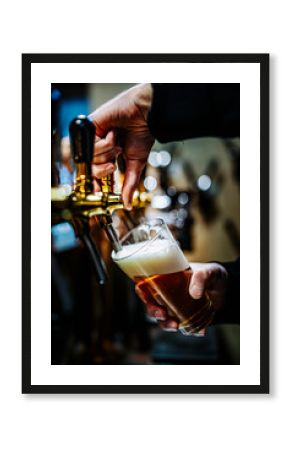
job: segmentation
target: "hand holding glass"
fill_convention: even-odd
[[[166,224],[159,218],[142,224],[130,231],[121,241],[122,249],[117,252],[113,251],[112,257],[115,262],[136,284],[141,291],[144,299],[166,308],[169,315],[180,323],[179,330],[186,335],[196,334],[211,323],[214,313],[213,304],[208,296],[197,300],[192,298],[189,293],[189,285],[192,274],[190,266],[178,244],[174,239]]]

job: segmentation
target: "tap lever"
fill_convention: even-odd
[[[85,115],[80,115],[71,121],[69,126],[70,138],[72,149],[73,156],[75,163],[82,163],[91,164],[93,157],[93,152],[95,137],[95,126]]]
[[[101,189],[103,193],[112,194],[114,193],[114,175],[112,174],[110,174],[105,177],[102,177],[101,180]]]

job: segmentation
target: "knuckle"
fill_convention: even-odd
[[[94,156],[93,161],[94,164],[101,164],[105,163],[110,162],[112,155],[111,153],[105,153],[100,155]]]
[[[111,150],[114,146],[113,141],[112,143],[109,139],[109,141],[104,141],[103,145],[103,149],[107,151]]]

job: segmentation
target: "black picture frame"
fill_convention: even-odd
[[[232,393],[245,394],[269,393],[269,54],[22,54],[22,208],[22,393],[36,393],[115,394],[228,394]],[[260,384],[254,385],[130,385],[31,385],[31,378],[31,65],[34,63],[141,63],[255,63],[260,65],[260,210],[260,259],[261,267],[260,290]]]

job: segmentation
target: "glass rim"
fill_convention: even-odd
[[[135,254],[142,250],[146,245],[149,245],[156,240],[159,236],[161,232],[161,227],[164,226],[167,228],[167,226],[164,220],[160,218],[154,218],[156,219],[152,219],[146,220],[138,225],[132,229],[121,238],[120,241],[121,245],[132,233],[132,232],[142,226],[147,224],[152,226],[154,222],[155,223],[159,224],[160,228],[160,229],[157,233],[152,239],[144,241],[144,245],[143,245],[128,255],[118,258],[113,258],[113,259],[115,262],[123,260],[130,257]],[[115,253],[115,251],[113,251],[112,256],[112,258]]]

